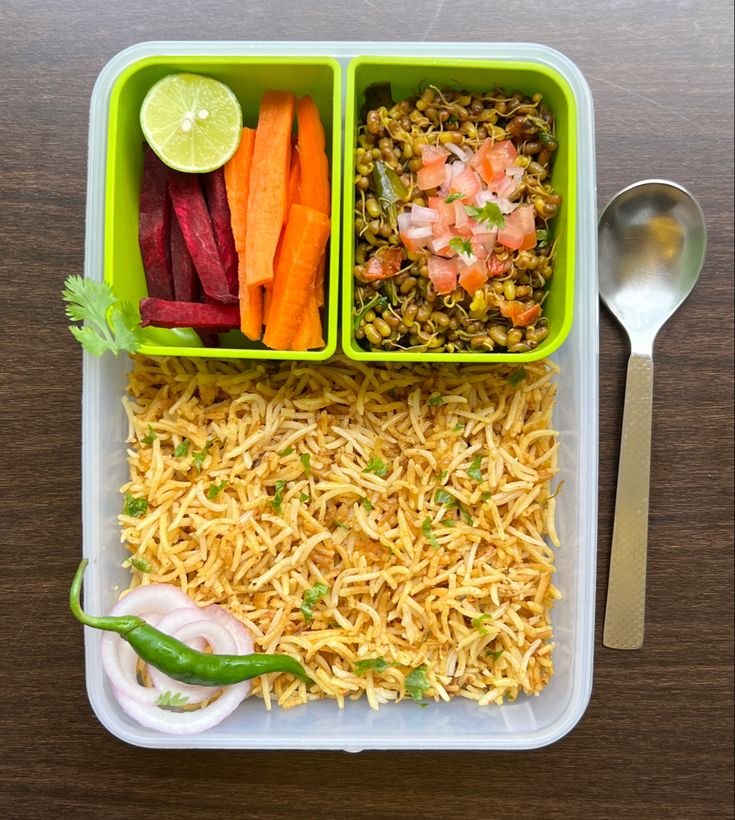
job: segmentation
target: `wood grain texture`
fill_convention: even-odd
[[[4,92],[0,122],[0,287],[3,378],[0,382],[2,477],[0,668],[3,695],[0,713],[0,811],[10,818],[177,818],[190,813],[205,817],[639,818],[732,817],[733,430],[732,3],[728,0],[705,2],[547,2],[494,6],[484,23],[476,2],[427,0],[419,14],[389,0],[292,2],[277,0],[223,4],[190,0],[104,4],[81,0],[47,3],[7,0],[0,7],[0,84]],[[709,249],[702,282],[658,339],[656,350],[646,640],[642,651],[621,653],[604,649],[600,641],[612,523],[627,348],[623,334],[606,312],[601,317],[599,561],[595,682],[590,708],[575,731],[553,747],[528,753],[268,753],[154,752],[127,747],[108,734],[91,714],[84,687],[82,632],[67,614],[65,599],[80,549],[80,351],[67,332],[59,293],[65,276],[82,270],[88,104],[95,78],[108,59],[127,45],[149,39],[392,39],[537,40],[560,49],[578,64],[592,86],[596,108],[599,203],[640,177],[672,178],[698,195],[708,221]]]

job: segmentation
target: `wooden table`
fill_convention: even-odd
[[[66,818],[290,817],[681,818],[732,816],[733,324],[732,4],[724,0],[704,2],[527,3],[511,14],[504,6],[435,0],[407,5],[386,0],[246,3],[179,2],[99,4],[86,0],[45,3],[5,0],[0,9],[0,203],[2,326],[2,552],[0,812],[11,818]],[[601,320],[598,622],[594,689],[587,713],[575,730],[555,746],[529,753],[261,753],[153,752],[126,746],[108,734],[91,714],[84,686],[82,631],[66,612],[65,595],[80,552],[80,350],[67,331],[59,293],[65,275],[82,272],[88,108],[93,82],[107,60],[126,45],[148,39],[352,39],[534,39],[558,48],[577,63],[591,85],[596,105],[599,203],[638,178],[656,177],[676,179],[698,195],[708,219],[709,249],[702,281],[657,343],[646,645],[638,652],[610,652],[601,643],[627,348],[622,332],[604,311]]]

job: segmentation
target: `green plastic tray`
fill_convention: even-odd
[[[349,358],[366,361],[524,362],[545,358],[560,346],[568,334],[572,324],[574,297],[577,141],[576,126],[577,119],[574,95],[566,80],[554,69],[536,62],[442,59],[425,59],[375,56],[358,56],[348,64],[345,113],[345,163],[343,208],[342,345]],[[528,95],[539,91],[555,114],[559,146],[550,180],[562,198],[562,208],[552,224],[554,237],[557,241],[555,272],[544,307],[550,326],[549,336],[535,349],[526,353],[422,352],[376,352],[364,350],[354,337],[352,320],[355,253],[353,225],[355,201],[354,160],[360,108],[364,100],[364,90],[374,82],[390,82],[394,99],[401,99],[428,81],[438,86],[456,86],[480,92],[500,86],[509,91],[519,89]]]
[[[139,122],[139,110],[145,95],[153,84],[167,74],[178,72],[200,73],[216,78],[232,88],[242,105],[244,125],[256,127],[260,99],[266,88],[287,89],[298,95],[310,94],[318,107],[325,127],[332,182],[332,227],[323,319],[326,347],[312,351],[276,351],[249,340],[238,331],[222,334],[220,348],[205,348],[191,329],[172,330],[145,328],[145,342],[139,352],[149,355],[179,355],[224,358],[323,360],[331,356],[336,350],[339,277],[339,239],[342,103],[342,75],[340,63],[330,57],[250,57],[230,56],[157,56],[141,59],[126,67],[115,81],[110,95],[106,170],[104,253],[104,275],[119,297],[137,302],[147,294],[138,240],[138,205],[143,155],[141,148],[143,137]]]

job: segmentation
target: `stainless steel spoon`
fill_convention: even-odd
[[[599,286],[602,299],[628,333],[632,350],[628,364],[606,611],[603,638],[605,646],[618,649],[637,649],[643,645],[644,626],[653,380],[653,344],[658,331],[688,296],[699,277],[705,257],[706,232],[702,210],[692,195],[681,186],[665,180],[644,180],[623,189],[608,203],[601,216],[599,226]]]

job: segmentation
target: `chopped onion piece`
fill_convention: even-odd
[[[410,228],[413,223],[411,212],[405,211],[397,215],[397,220],[399,231],[404,231],[409,228]]]
[[[407,229],[403,232],[407,238],[415,240],[419,239],[430,238],[433,234],[433,229],[429,226],[418,225]]]
[[[469,149],[464,149],[458,146],[451,143],[447,143],[445,147],[456,156],[464,163],[468,162],[473,156],[473,152]]]
[[[411,217],[414,225],[438,222],[440,218],[439,213],[434,209],[414,204],[411,211]]]

